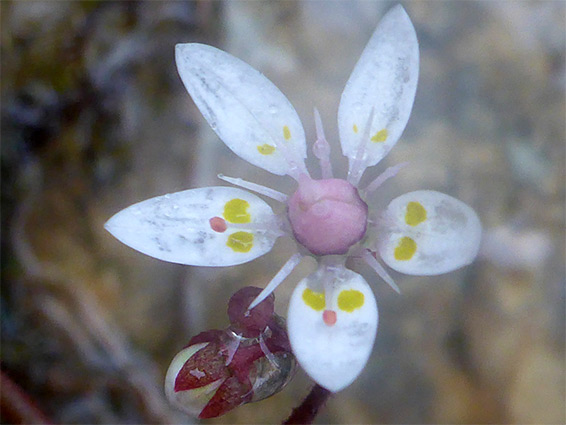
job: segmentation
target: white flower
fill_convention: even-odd
[[[416,34],[409,17],[401,6],[395,6],[383,18],[362,54],[342,94],[338,114],[338,125],[342,152],[350,160],[347,180],[333,178],[329,159],[330,147],[325,139],[319,115],[315,109],[317,139],[312,149],[322,165],[322,180],[311,179],[304,162],[307,152],[304,130],[296,112],[285,96],[263,75],[235,57],[213,47],[199,44],[180,44],[176,46],[177,67],[185,86],[208,123],[232,151],[252,164],[278,175],[289,175],[298,182],[297,190],[291,196],[239,179],[220,176],[223,180],[287,204],[286,213],[277,216],[263,199],[239,188],[213,187],[188,190],[146,200],[119,212],[106,223],[106,228],[123,243],[146,254],[165,261],[198,266],[228,266],[247,262],[268,252],[278,237],[289,236],[297,241],[298,252],[292,256],[252,304],[251,309],[274,290],[290,273],[304,255],[315,255],[319,261],[318,270],[300,282],[291,297],[287,325],[293,350],[300,364],[316,382],[332,391],[338,391],[352,383],[366,364],[372,349],[378,322],[377,305],[371,289],[361,275],[345,268],[346,257],[362,258],[397,292],[397,286],[377,259],[378,255],[390,268],[406,274],[431,275],[449,272],[472,262],[478,251],[481,234],[480,220],[471,208],[452,197],[433,191],[418,191],[405,194],[393,200],[382,213],[368,210],[366,197],[404,165],[391,167],[365,188],[357,187],[365,169],[378,163],[391,149],[401,136],[410,115],[417,85],[419,56]]]

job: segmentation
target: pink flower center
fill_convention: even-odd
[[[366,231],[368,211],[367,205],[360,197],[356,188],[343,179],[333,179],[313,180],[306,176],[301,176],[297,190],[288,201],[288,216],[296,240],[315,255],[324,255],[345,254],[351,246],[360,241],[364,236]]]

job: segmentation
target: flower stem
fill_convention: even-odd
[[[3,419],[3,423],[13,423],[53,424],[34,402],[30,396],[18,385],[13,381],[2,371],[0,373],[2,384],[2,391],[0,395],[0,408],[2,412]]]
[[[313,422],[319,410],[328,399],[331,394],[331,392],[317,384],[315,384],[308,396],[303,401],[299,406],[295,408],[289,417],[283,423],[283,425],[310,424]]]

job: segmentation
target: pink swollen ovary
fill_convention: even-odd
[[[313,179],[305,167],[292,166],[290,175],[295,179],[298,185],[296,190],[290,197],[262,186],[239,179],[222,176],[218,176],[223,180],[255,191],[287,204],[287,215],[288,225],[284,224],[285,218],[279,220],[280,231],[291,236],[312,255],[320,256],[325,265],[342,267],[347,257],[360,258],[366,261],[395,291],[399,292],[399,288],[383,267],[376,260],[374,251],[363,242],[368,226],[368,204],[362,199],[358,188],[360,173],[354,176],[350,171],[346,179],[334,178],[330,158],[330,146],[325,136],[319,112],[315,107],[314,112],[317,139],[313,146],[313,152],[319,160],[322,176],[321,180]],[[292,271],[306,253],[300,250],[293,255],[257,297],[249,306],[250,311],[268,296]],[[406,163],[388,168],[365,188],[360,190],[365,197],[396,174]],[[357,163],[364,161],[364,149],[360,149],[360,154],[353,162],[352,169],[365,169],[366,167]],[[369,128],[373,115],[372,111],[367,122],[365,136],[369,135]],[[329,326],[333,326],[336,320],[327,315],[328,319],[323,322]],[[328,310],[329,314],[335,312]]]
[[[288,217],[296,240],[315,255],[342,255],[347,253],[350,247],[354,245],[364,237],[367,228],[368,206],[360,197],[356,188],[346,180],[333,178],[329,179],[315,180],[303,174],[299,177],[297,189],[288,201]]]

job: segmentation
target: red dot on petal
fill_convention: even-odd
[[[220,233],[226,231],[227,227],[226,221],[223,218],[215,216],[217,217],[212,217],[209,221],[210,225],[212,229],[213,230]]]
[[[335,311],[329,310],[325,310],[323,313],[323,320],[325,324],[329,326],[333,326],[336,322],[337,320],[337,316]]]

